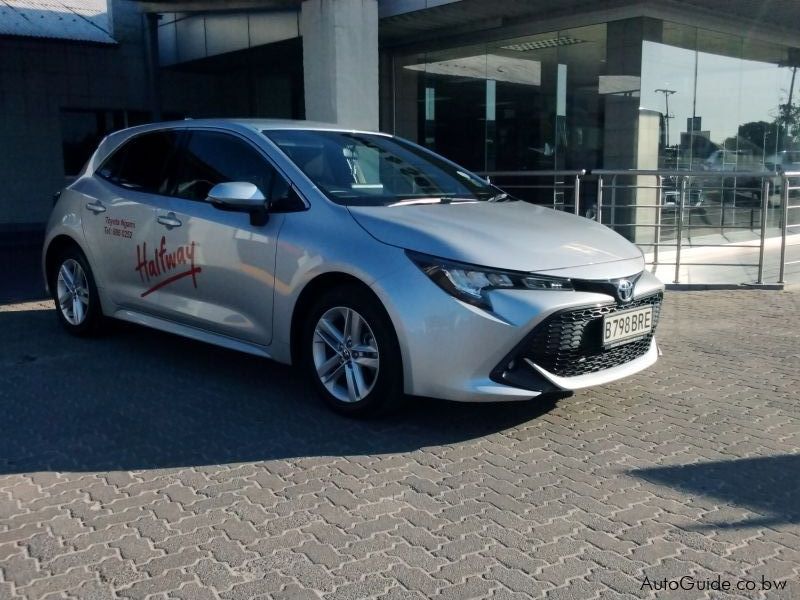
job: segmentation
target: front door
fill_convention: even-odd
[[[252,224],[249,213],[221,210],[206,201],[210,187],[225,181],[245,181],[253,183],[267,196],[276,176],[275,170],[256,148],[244,139],[220,131],[198,130],[188,133],[171,190],[170,216],[175,222],[148,247],[148,269],[161,269],[164,275],[154,280],[149,295],[165,309],[171,319],[212,332],[260,345],[269,345],[272,337],[272,316],[275,260],[278,235],[284,216],[272,213],[266,223]]]

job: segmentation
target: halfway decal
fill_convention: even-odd
[[[167,249],[165,236],[161,237],[160,245],[152,253],[153,259],[147,259],[147,246],[145,241],[140,247],[137,243],[137,264],[135,268],[143,282],[150,283],[151,278],[157,278],[184,266],[188,267],[155,284],[139,296],[144,297],[161,288],[185,277],[191,276],[194,288],[198,288],[196,274],[201,272],[202,268],[195,265],[195,242],[193,241],[188,245],[179,247],[170,253]]]

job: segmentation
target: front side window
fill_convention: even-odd
[[[100,176],[118,185],[138,191],[161,194],[167,194],[168,178],[168,170],[175,153],[179,137],[176,131],[167,130],[141,134],[126,142],[105,161],[98,171]]]
[[[268,130],[264,132],[312,181],[333,202],[346,205],[379,206],[429,199],[441,201],[486,200],[497,198],[498,190],[477,177],[422,149],[396,138],[371,134],[329,131],[301,130]]]
[[[269,195],[275,170],[256,150],[243,141],[223,133],[204,131],[196,131],[191,133],[183,155],[182,163],[174,186],[173,195],[187,199],[205,201],[213,185],[225,182],[247,182],[255,184],[265,196]]]

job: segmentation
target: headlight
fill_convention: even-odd
[[[491,305],[485,293],[494,289],[563,290],[572,290],[573,287],[569,279],[520,272],[496,270],[483,267],[450,261],[412,251],[406,250],[407,255],[431,280],[448,293],[459,299],[482,308],[491,309]]]

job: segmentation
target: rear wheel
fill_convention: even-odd
[[[99,297],[91,269],[84,255],[78,248],[72,247],[62,251],[54,262],[49,277],[50,290],[54,300],[59,321],[69,333],[81,336],[97,333],[101,325],[102,319]]]
[[[383,412],[395,405],[402,396],[402,368],[399,348],[393,328],[383,308],[360,287],[347,285],[328,291],[317,301],[310,312],[302,342],[304,353],[303,368],[325,401],[335,410],[341,413],[356,416],[372,415]]]

